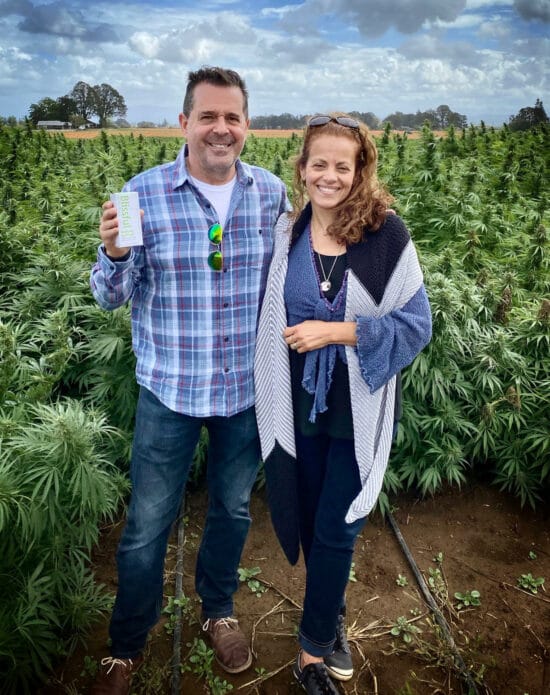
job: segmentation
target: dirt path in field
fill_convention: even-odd
[[[395,501],[393,515],[416,564],[431,587],[466,666],[478,684],[478,693],[500,695],[548,695],[550,691],[550,594],[539,588],[537,595],[515,588],[520,575],[543,577],[550,586],[550,526],[548,512],[521,509],[517,501],[485,485],[475,485],[422,501],[404,496]],[[446,641],[438,638],[434,624],[405,555],[389,525],[374,516],[359,538],[354,559],[353,577],[348,592],[350,634],[356,671],[355,679],[339,686],[342,693],[360,695],[417,695],[462,693],[462,688]],[[305,583],[301,559],[296,567],[289,567],[274,537],[262,492],[254,493],[252,508],[253,523],[241,563],[242,568],[262,570],[256,577],[268,588],[256,596],[244,582],[236,596],[236,612],[246,633],[252,636],[256,658],[249,672],[231,678],[215,667],[214,672],[234,685],[231,694],[296,695],[302,691],[295,685],[288,665],[274,675],[267,677],[293,660],[296,652],[295,632]],[[41,695],[86,693],[94,666],[106,654],[107,617],[89,638],[88,649],[81,649],[60,666],[55,681]],[[134,682],[133,693],[171,693],[169,668],[173,641],[166,629],[166,615],[153,632],[147,651],[147,663]],[[193,587],[193,570],[206,507],[206,493],[201,489],[189,495],[185,531],[183,587],[191,602],[191,613],[198,617],[200,610]],[[97,579],[114,592],[116,588],[114,554],[122,523],[105,530],[94,556]],[[187,657],[193,638],[201,638],[200,623],[187,617],[183,620],[182,661]],[[411,645],[389,632],[401,616],[420,631]],[[481,606],[457,612],[454,593],[479,590]],[[181,694],[192,695],[209,692],[193,673],[181,675]],[[176,548],[174,536],[167,564],[165,591],[167,596],[174,596],[174,567]]]

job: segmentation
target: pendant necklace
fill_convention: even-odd
[[[323,276],[324,280],[320,283],[320,287],[323,293],[327,292],[331,289],[332,283],[329,281],[339,256],[335,256],[332,266],[329,271],[328,275],[326,274],[320,254],[316,251],[319,263]]]

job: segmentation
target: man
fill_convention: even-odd
[[[162,601],[163,572],[168,536],[177,516],[202,424],[209,432],[209,457],[207,471],[209,506],[196,566],[195,585],[202,602],[202,622],[220,664],[229,674],[246,670],[253,661],[249,645],[233,615],[233,595],[238,586],[238,565],[250,523],[249,502],[260,458],[254,407],[253,365],[256,324],[273,246],[272,231],[280,214],[289,207],[284,183],[267,171],[239,161],[249,126],[247,89],[236,71],[207,66],[189,75],[180,123],[186,142],[175,161],[138,174],[123,189],[138,192],[143,215],[143,247],[119,248],[114,244],[118,232],[116,212],[111,202],[105,203],[100,228],[101,244],[91,277],[92,292],[100,305],[111,310],[131,300],[133,347],[137,358],[136,377],[140,386],[130,473],[132,489],[126,524],[117,553],[118,590],[110,626],[111,656],[102,660],[102,667],[91,692],[96,695],[129,693],[131,676],[140,665],[148,632],[158,620]]]

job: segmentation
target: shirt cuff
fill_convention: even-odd
[[[102,244],[101,249],[106,258],[115,263],[124,262],[129,260],[131,256],[132,252],[131,248],[124,256],[118,257],[113,257],[108,254],[105,249],[103,245]]]

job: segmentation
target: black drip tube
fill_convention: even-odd
[[[407,559],[425,599],[433,613],[436,621],[440,627],[445,638],[454,655],[455,663],[460,673],[462,679],[468,688],[468,695],[479,695],[479,690],[459,651],[453,638],[448,625],[425,581],[409,549],[393,516],[390,511],[386,511],[386,516],[399,543]]]

